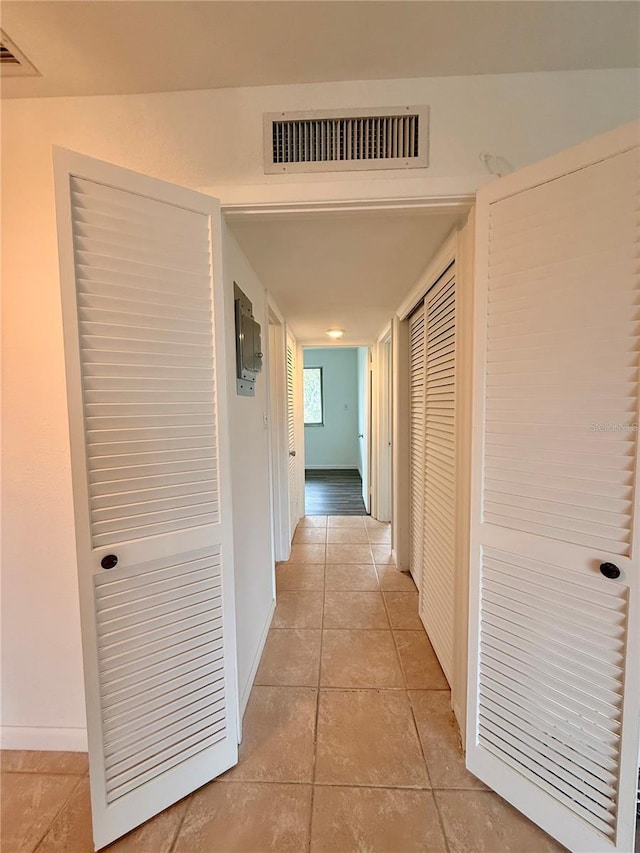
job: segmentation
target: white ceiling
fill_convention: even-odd
[[[343,345],[371,344],[399,306],[458,219],[458,214],[416,211],[388,213],[317,214],[284,219],[255,221],[249,217],[230,219],[230,226],[252,266],[290,324],[298,340],[305,344],[332,345],[325,333],[328,328],[343,328],[346,333],[339,343]]]
[[[6,0],[2,4],[2,28],[40,72],[40,78],[6,78],[1,82],[4,97],[135,93],[278,84],[543,71],[633,67],[640,65],[640,3],[617,0],[546,0],[406,2],[402,0],[351,2],[255,0],[225,2],[221,0],[84,0],[75,3],[64,0]]]

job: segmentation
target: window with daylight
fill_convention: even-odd
[[[313,425],[318,426],[323,425],[323,376],[321,367],[304,368],[304,422],[305,426]]]

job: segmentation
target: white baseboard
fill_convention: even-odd
[[[399,562],[396,550],[392,548],[391,553],[392,557],[395,563],[397,568],[401,571],[409,573],[415,582],[415,578],[413,575],[413,573],[408,565],[402,564]]]
[[[305,462],[305,470],[358,470],[357,464],[319,464],[321,465],[307,464]]]
[[[241,693],[240,702],[239,743],[242,739],[242,719],[246,710],[250,695],[261,659],[268,634],[276,607],[276,601],[274,598],[271,603],[264,627],[258,645],[247,681]]]
[[[466,721],[462,715],[459,703],[453,699],[453,691],[452,694],[452,709],[460,730],[463,751],[465,751],[466,743],[465,744],[466,734]]]
[[[87,741],[87,728],[20,727],[16,726],[1,726],[0,731],[0,744],[2,749],[15,750],[70,751],[86,752],[88,748]]]

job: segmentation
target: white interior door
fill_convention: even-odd
[[[423,533],[420,593],[420,616],[449,684],[453,684],[454,638],[454,601],[456,578],[455,564],[456,554],[456,374],[456,280],[454,263],[426,294],[424,304],[424,322],[425,342],[423,362],[425,402],[424,414],[423,487]]]
[[[632,851],[635,824],[640,690],[638,671],[639,540],[637,475],[640,320],[638,249],[638,125],[620,129],[485,187],[478,194],[474,446],[467,763],[470,770],[573,851]]]
[[[293,536],[296,526],[300,518],[300,508],[298,467],[297,458],[296,402],[297,384],[297,375],[296,342],[291,333],[287,331],[286,356],[287,388],[287,426],[288,448],[288,481],[290,528],[290,542]]]
[[[56,187],[78,565],[88,728],[94,843],[99,849],[237,763],[237,700],[232,536],[224,348],[219,205],[211,198],[65,151],[56,151]]]
[[[410,556],[410,570],[417,587],[421,589],[424,527],[424,485],[425,395],[424,372],[425,348],[425,315],[424,304],[421,304],[409,318],[409,493],[410,517],[409,534]]]

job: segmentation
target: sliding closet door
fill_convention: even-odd
[[[424,305],[424,324],[425,336],[423,381],[425,396],[424,421],[423,486],[422,572],[420,586],[420,616],[449,683],[453,676],[455,564],[455,503],[456,451],[455,440],[456,418],[456,294],[455,267],[451,266],[427,294]]]
[[[424,453],[425,431],[425,396],[424,373],[425,347],[425,314],[424,307],[422,303],[409,318],[409,444],[410,528],[410,571],[419,590],[421,585],[423,550],[424,502]]]

